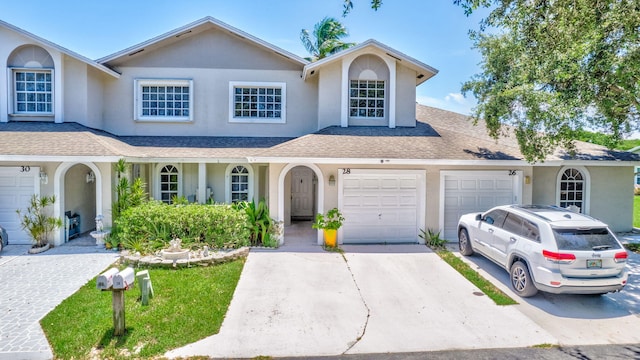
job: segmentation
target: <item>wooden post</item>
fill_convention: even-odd
[[[125,318],[124,289],[113,289],[112,292],[113,321],[114,325],[114,336],[120,336],[124,335],[125,331]]]

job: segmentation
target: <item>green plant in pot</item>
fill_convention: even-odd
[[[19,216],[22,229],[28,232],[34,243],[32,250],[42,249],[46,250],[49,246],[49,237],[52,232],[62,226],[62,220],[48,215],[46,208],[54,204],[56,200],[55,196],[45,196],[41,197],[35,194],[31,198],[28,206],[24,212],[19,209],[15,211]]]
[[[321,229],[324,231],[325,245],[328,247],[335,247],[337,244],[337,230],[342,226],[345,219],[337,208],[333,208],[325,214],[317,214],[314,224],[311,226],[315,229]]]

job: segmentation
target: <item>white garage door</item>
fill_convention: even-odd
[[[424,227],[425,191],[425,172],[417,170],[381,170],[359,169],[340,169],[340,185],[339,206],[345,218],[344,224],[341,230],[342,243],[415,243],[420,240],[418,236],[419,229]]]
[[[23,167],[0,167],[0,223],[8,233],[10,244],[30,244],[31,241],[26,232],[21,229],[18,215],[16,213],[16,209],[24,210],[28,205],[30,199],[34,193],[39,192],[39,167]]]
[[[467,213],[485,211],[492,207],[499,205],[519,203],[521,198],[520,182],[521,171],[451,171],[441,172],[441,183],[444,191],[443,198],[443,219],[443,238],[450,240],[457,240],[457,224],[460,216]]]

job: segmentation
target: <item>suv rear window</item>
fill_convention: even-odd
[[[591,229],[553,229],[553,230],[559,250],[578,250],[591,251],[615,249],[619,249],[621,248],[619,244],[610,232],[605,228],[595,228]]]

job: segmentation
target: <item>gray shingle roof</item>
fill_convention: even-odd
[[[295,139],[279,137],[225,137],[131,136],[117,136],[74,123],[14,122],[0,123],[0,155],[127,157],[132,158],[162,159],[166,158],[195,159],[248,158],[295,158],[362,159],[367,160],[388,159],[456,161],[487,160],[524,160],[514,137],[501,138],[497,141],[489,137],[482,122],[475,126],[468,116],[417,104],[417,127],[400,127],[393,129],[386,127],[349,127],[345,128],[334,126]],[[639,161],[640,155],[606,149],[600,146],[577,141],[577,154],[573,157],[561,150],[546,160]]]

